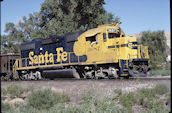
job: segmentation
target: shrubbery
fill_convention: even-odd
[[[9,94],[10,96],[10,98],[22,97],[21,96],[24,91],[26,91],[23,87],[16,85],[11,85],[6,88],[7,89],[2,88],[2,95],[4,95]]]
[[[168,92],[169,92],[169,88],[165,85],[163,84],[157,84],[154,89],[155,93],[155,94],[162,95]]]
[[[1,102],[1,112],[4,113],[10,110],[11,108],[9,104],[7,103],[5,103]]]
[[[131,92],[122,94],[117,96],[118,99],[123,106],[127,108],[129,112],[132,112],[132,106],[136,104],[141,106],[146,109],[147,113],[149,111],[158,113],[162,113],[161,111],[163,111],[163,113],[169,113],[168,112],[167,108],[164,107],[164,105],[165,103],[161,100],[159,98],[160,95],[167,94],[169,91],[168,87],[166,85],[162,84],[159,84],[157,85],[153,88],[152,89],[144,88],[139,89],[137,93],[135,92],[136,93]],[[119,92],[121,91],[116,91]],[[117,94],[119,94],[118,92]],[[168,96],[166,97],[168,98]],[[168,99],[166,100],[168,101]]]
[[[120,108],[119,106],[115,105],[115,101],[114,103],[113,99],[106,97],[105,97],[102,99],[98,99],[98,95],[94,94],[94,91],[90,92],[89,90],[87,93],[86,91],[83,95],[83,101],[79,106],[71,107],[73,108],[75,109],[70,109],[72,108],[70,107],[65,111],[69,111],[67,110],[71,111],[68,113],[127,113],[127,109],[125,108]]]
[[[39,90],[32,92],[32,93],[28,98],[28,105],[33,107],[37,109],[48,109],[54,105],[58,103],[63,103],[69,101],[69,99],[68,95],[64,94],[60,94],[52,92],[50,89],[42,89],[44,90]]]
[[[169,111],[165,106],[165,104],[169,104],[171,96],[169,90],[167,86],[163,84],[159,84],[152,88],[142,88],[135,92],[124,93],[121,89],[116,89],[115,92],[116,95],[115,98],[111,97],[105,97],[101,99],[95,94],[93,90],[83,93],[83,97],[81,102],[79,103],[81,104],[74,105],[68,104],[69,100],[69,96],[64,93],[60,94],[56,93],[49,89],[45,89],[33,90],[32,92],[27,99],[27,105],[22,104],[24,105],[14,106],[17,108],[11,108],[9,104],[2,103],[1,105],[2,113],[102,113],[100,112],[107,113],[132,113],[133,109],[133,106],[138,105],[142,107],[143,109],[138,112],[143,113],[168,113]],[[167,98],[164,100],[160,99],[160,96],[164,96]],[[3,92],[4,94],[4,89]]]
[[[160,68],[163,66],[157,66],[162,64],[161,63],[165,62],[166,58],[166,46],[167,48],[166,40],[165,36],[164,31],[158,30],[160,31],[153,31],[155,32],[147,31],[143,31],[141,34],[140,43],[146,46],[148,46],[149,50],[148,50],[149,52],[151,68],[154,69]]]
[[[159,75],[163,76],[167,76],[171,75],[171,70],[151,70],[152,75],[155,76]]]
[[[124,94],[119,96],[119,99],[122,105],[127,108],[129,112],[132,112],[132,107],[134,104],[135,98],[134,93],[126,93]]]

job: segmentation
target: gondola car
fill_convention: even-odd
[[[13,66],[15,62],[16,59],[20,58],[20,55],[18,54],[12,53],[8,53],[6,54],[1,54],[0,57],[0,64],[1,64],[0,68],[0,72],[1,80],[8,80],[13,78]]]

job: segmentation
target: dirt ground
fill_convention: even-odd
[[[69,95],[70,97],[70,102],[73,104],[79,104],[82,99],[83,93],[85,92],[92,91],[96,94],[101,97],[107,96],[109,97],[113,95],[114,95],[114,90],[117,89],[123,89],[121,90],[125,92],[136,91],[138,87],[139,88],[143,88],[143,87],[147,88],[151,88],[155,86],[157,84],[163,84],[167,85],[171,90],[170,86],[171,82],[170,80],[53,80],[49,80],[45,81],[21,81],[5,82],[1,82],[1,88],[4,88],[10,85],[19,85],[25,88],[32,87],[34,87],[34,89],[43,88],[50,88],[55,91],[60,93],[64,93],[63,92]]]

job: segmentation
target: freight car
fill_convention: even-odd
[[[24,42],[26,43],[21,44],[21,58],[16,60],[13,71],[14,71],[14,74],[18,75],[20,79],[33,79],[52,78],[50,79],[62,77],[89,78],[93,79],[104,78],[110,78],[125,77],[127,78],[131,76],[149,76],[150,74],[149,61],[148,48],[147,46],[139,45],[137,41],[136,37],[126,37],[124,31],[119,27],[119,23],[109,24],[101,25],[96,28],[85,31],[79,31],[59,36],[54,36],[49,38],[43,39],[35,39],[29,42]]]
[[[12,77],[13,73],[13,66],[15,62],[16,59],[21,57],[20,56],[19,54],[11,53],[6,53],[8,54],[4,54],[0,55],[0,64],[1,64],[0,68],[0,72],[1,80],[8,80],[13,78],[13,75]]]

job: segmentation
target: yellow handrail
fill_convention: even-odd
[[[149,58],[148,51],[148,46],[146,46],[138,45],[137,58]]]
[[[142,45],[138,45],[137,56],[138,54],[137,58],[141,58],[141,56],[140,52],[141,50],[140,51],[141,46]]]

